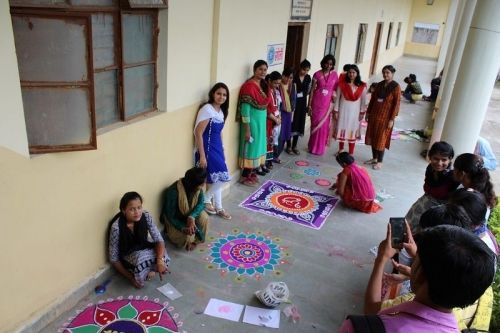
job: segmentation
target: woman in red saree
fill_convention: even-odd
[[[342,172],[338,174],[336,183],[332,187],[341,198],[345,206],[367,213],[374,213],[379,211],[382,207],[375,202],[375,191],[368,172],[362,167],[358,166],[355,162],[353,157],[346,152],[341,152],[336,157],[337,162],[343,167]]]

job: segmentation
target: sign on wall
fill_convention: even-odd
[[[282,43],[280,44],[271,44],[267,46],[267,58],[268,66],[270,66],[279,65],[283,63],[284,57],[284,44]]]
[[[310,0],[292,0],[291,11],[291,19],[294,20],[310,20],[311,18],[312,2],[314,1]]]
[[[413,29],[412,42],[415,43],[420,43],[427,44],[436,45],[439,32],[440,28],[439,24],[428,23],[424,23],[416,22]]]

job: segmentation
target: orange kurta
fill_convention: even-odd
[[[367,130],[365,138],[365,144],[370,145],[375,149],[381,151],[390,147],[392,128],[388,128],[389,121],[395,119],[399,112],[401,89],[399,85],[393,81],[395,83],[395,87],[384,97],[383,93],[385,81],[382,81],[378,83],[376,90],[372,94],[367,110],[368,122]]]

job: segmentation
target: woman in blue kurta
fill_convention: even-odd
[[[196,166],[202,167],[207,169],[207,191],[205,197],[205,210],[210,214],[215,214],[228,220],[232,217],[222,208],[222,191],[223,183],[230,181],[230,177],[225,159],[222,138],[222,131],[228,114],[229,98],[229,91],[227,86],[223,83],[219,82],[214,85],[209,93],[209,100],[200,109],[197,116],[194,132],[196,149],[195,158]]]

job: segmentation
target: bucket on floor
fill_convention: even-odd
[[[269,307],[275,307],[281,304],[281,302],[287,302],[289,297],[289,290],[285,282],[270,282],[264,290],[260,290],[255,292],[256,297],[265,305]]]

